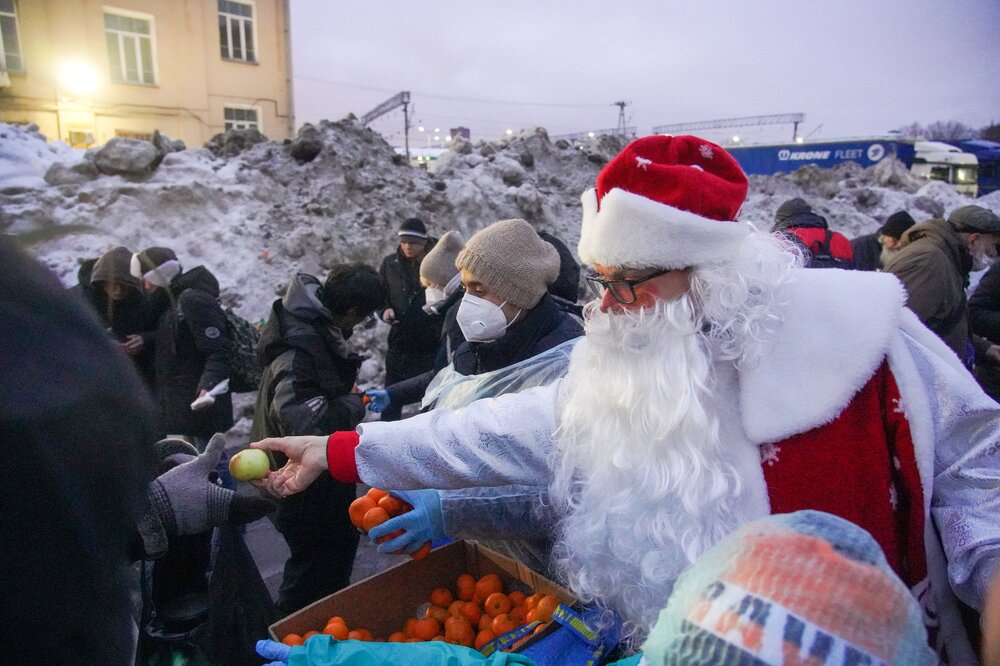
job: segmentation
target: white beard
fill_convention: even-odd
[[[899,249],[890,249],[887,247],[883,246],[880,255],[880,266],[885,267],[889,262],[892,259],[899,253]]]
[[[585,340],[577,346],[559,398],[560,425],[551,462],[555,474],[549,494],[562,519],[553,555],[556,568],[579,599],[616,610],[626,622],[625,632],[634,642],[646,634],[665,604],[677,576],[702,553],[747,519],[738,499],[743,487],[729,450],[721,446],[719,420],[711,395],[713,390],[712,353],[687,295],[636,315],[588,312]]]

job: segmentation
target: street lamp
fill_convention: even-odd
[[[740,138],[738,135],[734,135],[732,138],[733,143],[736,144],[740,143]]]

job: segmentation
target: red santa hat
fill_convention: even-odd
[[[652,267],[676,269],[722,262],[732,258],[749,231],[748,225],[735,220],[747,194],[748,180],[735,159],[719,146],[694,136],[669,136],[657,135],[634,140],[603,168],[597,179],[597,187],[584,193],[582,229],[578,252],[585,263],[614,267]]]

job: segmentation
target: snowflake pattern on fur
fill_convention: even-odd
[[[707,144],[703,144],[699,146],[699,151],[702,157],[706,159],[710,160],[714,158],[714,153],[711,147]]]
[[[766,464],[773,467],[775,463],[779,462],[779,454],[781,450],[781,446],[771,443],[760,445],[760,455],[762,464]]]
[[[648,165],[652,163],[652,160],[638,156],[636,156],[637,167],[646,172]]]
[[[902,398],[892,398],[893,408],[893,412],[899,414],[903,414],[904,418],[906,418],[906,414],[902,404]]]
[[[890,484],[889,493],[889,502],[891,507],[894,512],[898,510],[899,499],[898,498],[898,493],[895,484]]]

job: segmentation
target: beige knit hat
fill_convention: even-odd
[[[531,225],[521,219],[510,219],[496,222],[472,236],[458,256],[456,263],[457,268],[469,271],[494,292],[510,304],[520,308],[530,309],[535,306],[558,276],[560,264],[558,252],[552,245],[541,239]]]
[[[443,235],[421,261],[419,274],[421,278],[428,283],[441,288],[445,287],[458,272],[455,264],[457,256],[464,246],[463,239],[457,231],[449,231]]]

